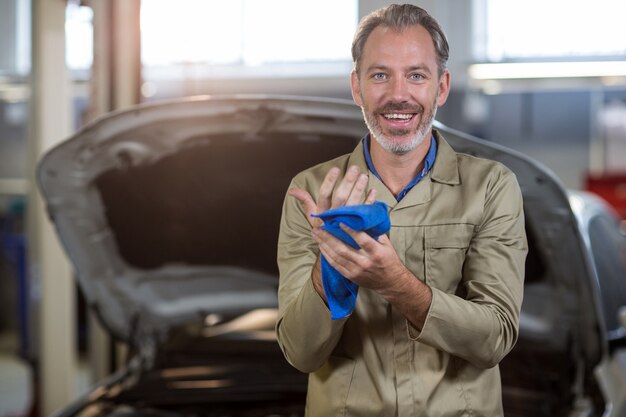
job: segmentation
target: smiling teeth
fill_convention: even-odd
[[[384,117],[388,119],[409,119],[413,117],[413,115],[411,114],[384,114]]]

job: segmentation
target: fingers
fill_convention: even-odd
[[[348,205],[354,205],[361,204],[365,198],[365,194],[368,182],[368,175],[360,172],[359,168],[356,166],[350,166],[347,171],[344,177],[335,191],[332,198],[331,207],[333,208]]]
[[[300,202],[307,217],[312,226],[320,225],[322,220],[311,219],[310,215],[321,213],[329,209],[349,205],[357,205],[362,203],[371,204],[375,201],[376,195],[376,191],[372,189],[366,195],[366,191],[369,177],[366,173],[361,174],[359,168],[353,165],[348,170],[338,186],[336,187],[341,171],[338,167],[331,168],[326,175],[320,187],[319,197],[317,203],[307,191],[299,188],[293,188],[288,190],[288,195],[292,196]]]
[[[366,259],[359,251],[345,244],[331,234],[321,229],[315,229],[312,234],[318,244],[321,253],[331,265],[346,277],[352,275],[350,271],[359,268],[359,263]]]
[[[375,189],[371,189],[368,193],[366,198],[364,204],[372,204],[375,202],[377,194],[377,192]]]
[[[332,167],[328,172],[324,179],[320,188],[320,192],[317,205],[318,212],[317,214],[327,210],[332,207],[332,202],[333,190],[340,174],[340,169],[336,167]]]
[[[340,228],[351,236],[359,246],[362,249],[367,252],[371,252],[375,250],[379,242],[364,232],[359,232],[352,229],[341,223],[340,224]]]
[[[316,212],[317,206],[311,195],[306,191],[302,189],[298,188],[290,188],[287,193],[288,195],[296,198],[301,204],[308,218],[312,214],[317,214]]]
[[[346,205],[357,205],[362,203],[367,185],[368,181],[368,176],[365,174],[360,174],[358,177],[356,182],[350,193],[346,202]]]
[[[307,220],[312,227],[319,227],[323,222],[319,219],[312,217],[311,214],[317,214],[318,210],[317,206],[311,195],[306,191],[302,189],[298,188],[292,188],[288,190],[287,194],[297,199],[300,203],[306,216]]]
[[[349,261],[344,258],[340,258],[337,253],[333,251],[331,247],[327,245],[320,244],[320,252],[332,267],[344,277],[347,279],[351,279],[353,274],[352,273],[352,269],[357,265],[354,263]]]
[[[383,234],[378,237],[378,242],[383,245],[386,246],[392,246],[391,242],[388,235],[387,234]]]
[[[355,166],[351,166],[347,171],[344,177],[335,191],[332,197],[332,206],[333,208],[342,206],[346,205],[349,196],[358,178],[359,174],[359,169]]]

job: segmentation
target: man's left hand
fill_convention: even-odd
[[[398,256],[387,235],[383,234],[376,240],[364,232],[355,231],[341,224],[342,229],[356,241],[361,249],[355,249],[341,241],[325,230],[317,228],[312,231],[313,237],[318,244],[321,253],[333,268],[337,270],[344,277],[360,286],[375,291],[393,305],[419,330],[423,328],[432,299],[432,292],[430,287],[414,276],[404,265]]]
[[[361,249],[354,249],[323,229],[313,229],[313,236],[320,248],[321,252],[327,260],[341,275],[360,286],[381,292],[389,287],[398,283],[398,276],[409,272],[400,260],[387,235],[383,234],[376,240],[364,232],[355,231],[342,224],[341,228],[355,240]]]

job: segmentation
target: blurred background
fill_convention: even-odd
[[[111,371],[124,355],[124,348],[110,341],[91,317],[74,287],[70,269],[47,220],[33,182],[35,165],[42,153],[103,114],[141,103],[194,95],[251,94],[308,95],[349,99],[350,47],[358,21],[363,16],[392,2],[380,0],[75,0],[0,0],[0,417],[48,415],[85,391],[89,385]],[[550,167],[567,188],[596,190],[626,214],[626,24],[626,0],[428,0],[411,2],[425,8],[440,21],[448,37],[453,88],[446,105],[440,109],[437,118],[448,126],[521,151]]]

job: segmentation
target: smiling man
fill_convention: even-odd
[[[503,415],[498,364],[516,343],[523,288],[524,262],[527,250],[521,195],[515,176],[499,163],[456,153],[432,126],[437,108],[445,103],[450,89],[450,74],[446,67],[449,46],[438,23],[424,9],[411,5],[393,5],[366,16],[361,22],[352,46],[354,67],[350,82],[354,100],[361,107],[369,131],[354,152],[306,170],[294,178],[284,203],[277,258],[280,269],[278,339],[287,360],[301,371],[310,373],[306,416],[499,416]],[[388,205],[391,230],[378,238],[341,226],[360,247],[356,249],[321,228],[321,220],[311,216],[331,209],[372,203],[378,199]],[[359,289],[355,308],[348,315],[333,320],[322,273],[321,258]]]

